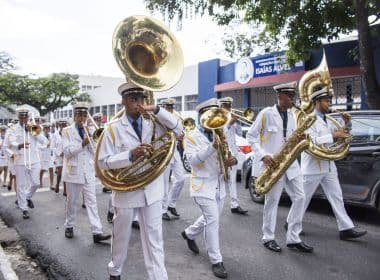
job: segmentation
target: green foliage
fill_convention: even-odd
[[[79,99],[83,101],[90,101],[88,94],[78,94],[79,90],[78,83],[78,76],[64,73],[54,73],[47,77],[44,77],[33,79],[28,76],[18,75],[10,73],[0,75],[0,100],[1,104],[14,104],[19,105],[24,104],[28,104],[38,109],[41,115],[45,115],[47,113],[67,105],[70,103]]]

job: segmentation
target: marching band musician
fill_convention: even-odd
[[[73,229],[75,222],[77,207],[77,200],[80,193],[82,191],[87,208],[87,212],[93,235],[93,239],[94,243],[99,243],[110,238],[112,236],[103,234],[101,222],[98,214],[98,210],[96,198],[95,183],[95,174],[93,156],[94,158],[94,152],[90,143],[90,133],[85,126],[88,112],[88,105],[84,102],[79,102],[73,105],[74,113],[74,123],[62,130],[62,144],[64,156],[62,181],[66,182],[67,188],[66,216],[65,227],[65,238],[74,238],[74,233]]]
[[[10,192],[11,191],[13,185],[15,192],[17,192],[16,183],[16,174],[14,164],[14,160],[15,154],[13,150],[9,147],[9,136],[14,128],[14,123],[12,123],[8,124],[8,128],[9,127],[6,132],[4,139],[3,144],[6,148],[7,164],[9,175],[9,183],[7,187],[7,188]]]
[[[339,231],[340,239],[345,240],[358,238],[366,234],[366,231],[355,230],[354,225],[347,213],[344,206],[343,198],[336,167],[334,161],[319,159],[303,151],[301,158],[301,166],[303,177],[304,192],[306,197],[302,214],[304,214],[314,193],[320,184],[331,206],[337,221]],[[317,144],[331,144],[340,139],[348,138],[350,134],[343,129],[336,130],[336,126],[331,123],[326,117],[327,112],[328,114],[332,95],[328,87],[321,88],[317,88],[311,96],[311,99],[315,106],[315,111],[317,119],[308,132],[312,141]]]
[[[293,106],[293,100],[295,96],[296,82],[276,85],[274,88],[277,94],[278,102],[275,106],[265,108],[259,113],[256,120],[247,133],[247,140],[252,147],[254,154],[252,166],[254,177],[258,177],[264,170],[266,166],[276,166],[277,163],[273,160],[273,156],[279,152],[286,141],[292,134],[296,128],[295,120],[291,109]],[[302,252],[312,252],[313,248],[302,242],[299,236],[301,232],[302,212],[304,205],[305,195],[302,186],[302,179],[298,162],[294,161],[279,180],[265,196],[265,201],[263,211],[263,243],[266,248],[275,252],[280,252],[281,248],[275,240],[275,233],[278,205],[284,187],[292,202],[288,217],[288,228],[286,238],[287,247],[291,249],[295,249]]]
[[[68,125],[68,121],[66,119],[62,119],[57,121],[58,127],[56,131],[52,140],[52,147],[54,151],[55,155],[54,156],[54,164],[56,169],[57,175],[56,185],[54,189],[56,193],[59,193],[59,187],[62,177],[63,158],[64,156],[62,142],[62,130]],[[63,182],[64,187],[63,191],[63,195],[66,196],[66,182]]]
[[[29,110],[25,107],[18,107],[16,111],[19,119],[19,123],[14,125],[14,127],[9,135],[9,145],[14,153],[14,162],[17,184],[17,202],[19,207],[22,211],[24,220],[29,218],[28,208],[34,208],[34,205],[31,199],[33,195],[39,186],[40,162],[39,152],[38,151],[39,145],[46,145],[45,138],[40,134],[36,135],[32,135],[30,131],[31,126],[28,122],[28,116]]]
[[[45,137],[45,141],[47,144],[43,146],[40,146],[41,167],[40,176],[40,185],[42,188],[43,184],[43,176],[46,170],[47,171],[49,172],[50,188],[52,190],[54,190],[53,186],[54,178],[54,173],[53,166],[54,168],[54,163],[53,154],[54,156],[53,148],[51,144],[52,139],[52,135],[50,131],[51,126],[50,123],[46,122],[42,124],[43,137]]]
[[[184,171],[180,154],[176,146],[173,157],[171,161],[166,169],[164,173],[165,181],[165,190],[163,202],[163,214],[162,216],[163,220],[172,220],[168,213],[168,210],[175,218],[180,216],[176,209],[176,203],[182,190],[184,183]],[[173,98],[168,98],[161,101],[162,107],[164,108],[169,112],[173,114],[175,101]],[[174,179],[172,187],[169,192],[170,178],[171,173]],[[183,140],[183,132],[177,138],[178,141]]]
[[[220,215],[222,211],[225,194],[225,182],[223,176],[220,171],[220,166],[216,143],[212,131],[207,130],[200,126],[194,130],[189,132],[185,137],[185,153],[192,167],[192,174],[190,190],[190,194],[196,203],[200,208],[202,214],[193,224],[189,226],[181,233],[183,238],[185,239],[190,250],[199,255],[199,249],[194,239],[203,233],[205,237],[208,256],[212,266],[212,270],[215,276],[221,278],[227,278],[227,273],[224,267],[223,261],[219,246],[219,225]],[[199,104],[196,108],[199,116],[210,108],[219,108],[217,99],[213,98]],[[225,162],[225,166],[232,166],[237,164],[237,159],[231,156]],[[222,142],[226,142],[226,139],[221,139]]]
[[[231,166],[230,174],[230,178],[228,184],[229,188],[229,192],[231,200],[230,206],[231,210],[231,213],[239,214],[243,215],[247,214],[248,211],[241,208],[238,201],[237,194],[236,184],[237,170],[237,165]],[[232,115],[230,123],[227,126],[227,131],[226,135],[229,147],[232,154],[237,160],[241,152],[238,147],[236,143],[236,135],[238,134],[239,126],[237,122],[237,117],[233,116]],[[225,97],[218,100],[219,106],[225,109],[230,112],[232,110],[232,106],[233,98],[231,97]]]
[[[3,125],[1,125],[0,128],[0,175],[3,171],[3,187],[7,187],[6,183],[7,179],[8,169],[8,164],[6,148],[5,137],[7,129],[7,126]]]
[[[112,200],[115,211],[113,222],[112,257],[108,266],[110,279],[120,279],[122,268],[128,253],[128,245],[131,234],[131,227],[134,214],[137,214],[140,225],[140,233],[145,263],[149,279],[153,280],[168,279],[164,261],[164,255],[162,229],[162,203],[164,179],[162,174],[143,188],[130,192],[112,192]],[[104,137],[99,150],[99,164],[101,169],[116,169],[131,166],[135,160],[148,154],[152,148],[151,143],[152,135],[160,136],[165,130],[159,125],[155,125],[151,120],[144,119],[141,112],[152,112],[160,123],[168,129],[172,130],[177,134],[182,131],[181,122],[168,112],[155,105],[144,105],[144,90],[130,82],[119,85],[118,91],[122,98],[122,103],[125,109],[125,114],[119,119],[106,126]]]

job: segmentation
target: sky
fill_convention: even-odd
[[[67,0],[63,1],[53,0],[0,0],[0,51],[5,51],[13,57],[18,69],[18,73],[29,74],[35,74],[40,77],[56,72],[67,72],[72,74],[99,75],[114,77],[122,77],[123,73],[119,69],[112,54],[112,33],[117,24],[126,17],[133,15],[150,15],[146,9],[143,0]],[[180,43],[184,53],[185,65],[190,65],[209,59],[216,58],[223,49],[220,38],[223,30],[206,17],[183,21],[182,30],[177,30],[177,23],[171,23],[170,28],[175,34]],[[155,17],[162,20],[161,15],[157,14]]]

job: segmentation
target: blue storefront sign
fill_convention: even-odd
[[[302,61],[297,62],[292,68],[286,62],[286,57],[284,52],[279,53],[273,53],[256,57],[252,59],[253,65],[253,77],[261,77],[265,76],[281,74],[289,72],[304,71],[304,62]]]

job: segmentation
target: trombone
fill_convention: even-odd
[[[231,110],[231,115],[237,117],[240,122],[250,126],[253,124],[254,112],[251,108],[248,108],[243,111],[234,109]]]
[[[97,142],[104,130],[104,128],[99,127],[88,111],[87,112],[87,118],[85,122],[85,124],[83,124],[83,129],[86,135],[86,136],[89,140],[90,145],[93,152],[97,151],[96,150],[96,146]],[[87,120],[90,120],[95,129],[91,136],[90,132],[88,129]]]

